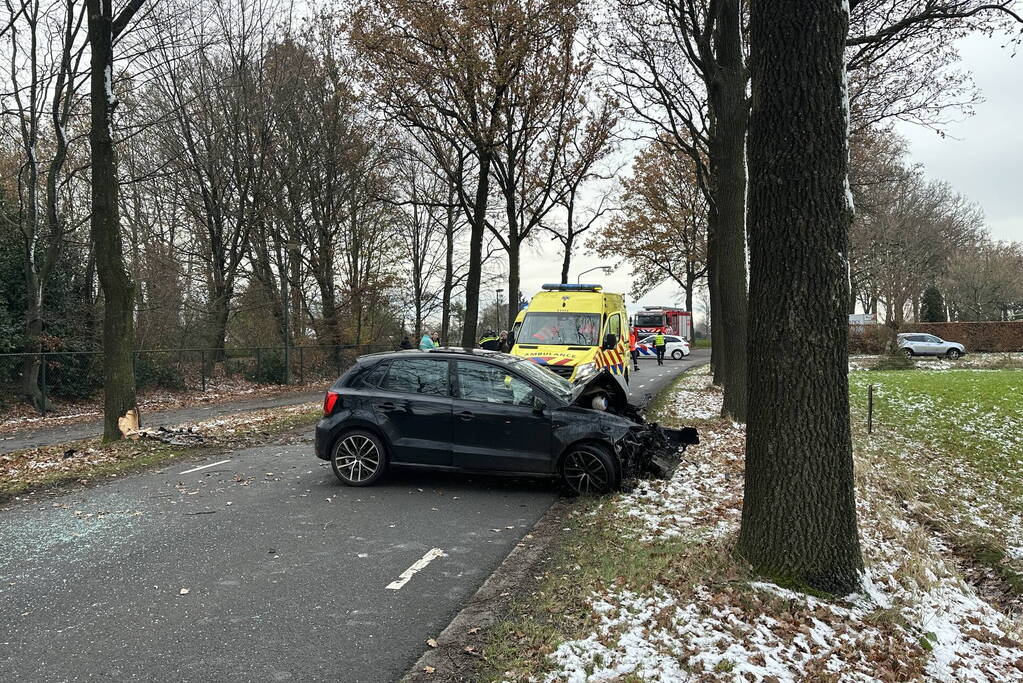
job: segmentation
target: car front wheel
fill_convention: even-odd
[[[373,434],[362,429],[344,433],[337,441],[331,455],[332,469],[339,480],[347,486],[369,486],[381,477],[386,467],[386,455],[382,442]]]
[[[561,461],[560,472],[563,481],[573,495],[602,495],[617,489],[620,484],[618,472],[610,454],[603,448],[594,444],[582,444],[572,447]]]
[[[952,348],[947,351],[946,356],[950,359],[955,360],[960,358],[963,354],[958,349]]]

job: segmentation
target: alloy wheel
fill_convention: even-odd
[[[598,456],[590,452],[581,450],[570,453],[566,458],[563,471],[566,483],[575,491],[580,494],[600,494],[605,493],[609,490],[610,474]]]
[[[376,445],[366,436],[359,434],[353,434],[343,439],[339,444],[334,455],[337,471],[346,479],[354,483],[363,482],[372,477],[380,466],[380,453]]]

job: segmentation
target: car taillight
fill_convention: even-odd
[[[328,391],[325,396],[323,406],[323,413],[325,417],[331,415],[340,396],[340,394],[330,391]]]

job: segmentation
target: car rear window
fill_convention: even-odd
[[[448,364],[446,360],[436,360],[416,359],[414,360],[395,360],[391,362],[385,378],[380,386],[385,390],[404,393],[412,393],[441,396],[448,396]]]
[[[374,365],[366,369],[355,378],[352,384],[353,387],[378,387],[387,370],[389,363],[385,362],[379,362]]]

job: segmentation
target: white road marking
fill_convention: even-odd
[[[447,557],[441,548],[433,548],[426,553],[423,557],[414,563],[400,575],[398,579],[387,585],[385,589],[395,590],[399,590],[417,573],[426,567],[430,562],[439,557]]]
[[[179,473],[181,475],[190,473],[225,463],[230,462],[230,459],[226,459],[217,462],[193,468]]]

